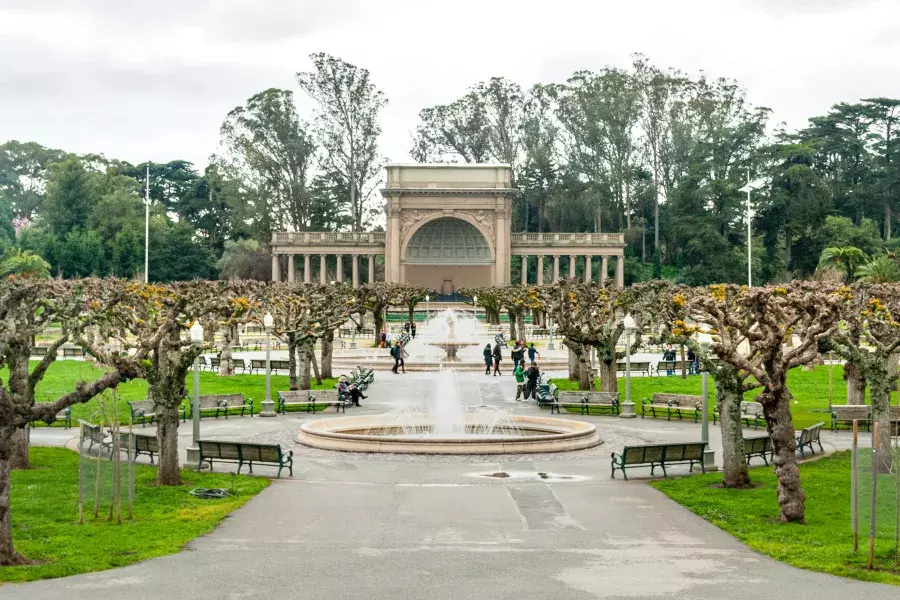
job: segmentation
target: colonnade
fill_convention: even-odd
[[[599,273],[599,281],[604,283],[608,275],[608,258],[615,258],[615,278],[617,287],[624,288],[624,255],[584,255],[584,278],[586,282],[594,279],[592,271],[594,258],[600,258]],[[537,285],[544,285],[544,262],[545,258],[552,260],[552,282],[557,283],[560,278],[560,254],[547,255],[537,254]],[[521,262],[521,285],[528,285],[528,259],[530,255],[522,254],[520,258]],[[576,274],[576,266],[579,255],[569,255],[568,270],[568,278],[574,278]]]
[[[292,282],[300,280],[300,274],[304,283],[312,283],[313,272],[311,267],[317,255],[319,264],[318,275],[318,283],[323,284],[327,283],[327,259],[331,254],[315,254],[305,253],[301,254],[287,253],[287,272],[283,276],[281,272],[281,254],[272,254],[272,280]],[[344,282],[344,259],[348,257],[352,264],[351,273],[351,281],[354,288],[360,286],[360,256],[366,256],[368,263],[368,282],[372,284],[375,280],[375,254],[362,255],[358,253],[348,254],[333,254],[336,257],[336,270],[335,281]],[[302,270],[298,271],[301,267],[298,262],[302,262]]]

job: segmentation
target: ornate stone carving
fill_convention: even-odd
[[[488,232],[488,239],[493,242],[494,238],[495,218],[495,211],[491,210],[468,210],[466,211],[457,211],[456,214],[464,215],[468,216],[476,221]]]
[[[431,214],[432,214],[436,211],[418,210],[404,210],[400,213],[401,217],[401,230],[404,234],[409,231],[417,223]]]
[[[496,210],[490,210],[475,209],[471,210],[452,210],[450,211],[441,209],[431,210],[411,209],[409,210],[403,210],[400,214],[401,235],[406,236],[422,220],[432,216],[447,217],[452,218],[458,216],[465,216],[477,222],[486,231],[488,241],[493,243],[495,238],[494,231]]]

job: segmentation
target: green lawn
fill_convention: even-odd
[[[651,485],[690,510],[734,536],[758,552],[797,567],[857,579],[900,585],[900,565],[894,562],[893,542],[894,510],[894,480],[885,475],[879,483],[879,519],[876,546],[876,570],[866,570],[868,519],[860,519],[860,549],[857,554],[852,551],[850,472],[850,453],[843,452],[832,456],[800,465],[802,485],[806,493],[806,525],[780,523],[776,494],[776,479],[770,467],[751,469],[751,479],[758,487],[746,490],[730,490],[715,486],[723,481],[721,473],[651,481]],[[868,503],[861,494],[861,507]]]
[[[60,360],[52,364],[36,391],[36,402],[51,401],[73,390],[78,381],[89,381],[97,379],[102,372],[89,362],[69,360]],[[200,391],[202,395],[241,393],[254,400],[255,412],[260,411],[260,404],[265,396],[265,376],[240,374],[229,377],[220,377],[213,372],[203,371],[200,375]],[[145,380],[134,380],[120,385],[114,395],[110,391],[104,395],[105,401],[111,404],[115,395],[117,410],[122,420],[127,423],[130,416],[128,401],[145,400],[147,396],[147,384]],[[72,406],[72,419],[75,424],[79,418],[97,423],[99,417],[98,400],[94,399],[84,404]],[[276,391],[289,389],[288,377],[284,375],[272,375],[272,398],[276,398]],[[323,380],[322,386],[311,385],[317,389],[332,389],[338,380],[332,378]],[[187,380],[189,394],[193,389],[193,376],[189,373]],[[7,371],[3,368],[0,372],[0,379],[6,380]],[[63,426],[59,421],[53,425]]]
[[[830,428],[829,399],[829,366],[820,366],[811,371],[804,371],[800,368],[794,369],[788,374],[788,386],[794,398],[792,409],[794,424],[799,429],[822,421]],[[631,377],[631,396],[639,415],[641,399],[651,397],[654,392],[701,395],[702,377],[698,375],[689,376],[685,379],[676,376]],[[843,379],[843,367],[837,364],[833,368],[833,404],[846,404],[846,385]],[[553,382],[562,390],[577,390],[577,382],[566,379],[554,379]],[[619,377],[618,384],[620,399],[625,400],[625,378]],[[710,399],[714,405],[715,397],[714,381],[710,377],[709,386]],[[753,390],[745,394],[745,400],[753,400],[760,390]],[[896,391],[892,396],[893,401],[897,401]],[[599,379],[597,385],[599,390]]]
[[[177,552],[189,541],[212,530],[223,518],[270,484],[268,479],[243,476],[235,477],[234,497],[215,500],[200,500],[189,495],[189,490],[197,487],[230,489],[232,479],[229,474],[200,473],[190,470],[183,470],[184,485],[177,487],[155,486],[156,468],[137,465],[133,521],[124,518],[121,525],[103,520],[94,521],[92,512],[86,511],[84,525],[77,525],[78,455],[66,449],[33,447],[30,452],[32,469],[13,472],[11,489],[13,538],[17,550],[36,564],[29,566],[0,568],[0,582],[16,582],[59,577],[123,566],[150,558]]]

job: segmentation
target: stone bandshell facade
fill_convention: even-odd
[[[383,279],[389,282],[414,282],[450,295],[462,287],[510,284],[515,258],[521,283],[543,283],[560,277],[560,256],[568,256],[569,277],[575,277],[577,262],[583,261],[582,274],[585,279],[606,279],[608,272],[608,258],[615,259],[615,277],[621,287],[624,278],[623,263],[624,240],[621,234],[571,233],[511,233],[512,202],[516,192],[511,186],[509,165],[439,164],[394,164],[386,166],[386,183],[381,193],[385,200],[386,231],[382,233],[285,232],[273,234],[272,249],[273,280],[327,281],[329,271],[341,282],[350,270],[353,284],[376,279],[375,255],[384,256]],[[527,276],[530,257],[537,261],[537,281],[528,281]],[[366,278],[361,278],[360,255],[367,257]],[[477,247],[479,259],[473,259],[473,247]],[[485,245],[489,251],[491,260],[485,260]],[[312,276],[317,261],[318,278]],[[428,243],[434,244],[433,253],[428,250]],[[349,270],[344,258],[351,260]]]

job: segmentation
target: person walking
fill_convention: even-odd
[[[528,356],[528,363],[535,364],[536,359],[541,357],[539,353],[535,347],[533,341],[528,348],[527,352]]]
[[[490,371],[492,363],[492,351],[491,347],[489,343],[487,343],[483,351],[485,366],[486,364],[486,369],[485,374],[490,376]]]
[[[417,327],[415,322],[413,322],[411,326],[411,336],[413,340],[415,339],[417,331]]]
[[[394,365],[391,371],[397,375],[400,364],[401,356],[401,349],[399,345],[392,347],[389,353],[394,360]]]
[[[511,353],[511,357],[513,361],[513,367],[514,369],[522,363],[524,369],[524,360],[525,348],[523,342],[517,341],[514,348]]]
[[[502,354],[500,344],[496,343],[493,350],[493,355],[494,369],[493,373],[495,377],[503,374],[500,371],[500,363],[502,359]]]
[[[410,324],[411,323],[407,322],[405,323],[404,324],[404,330],[406,333],[410,333]]]
[[[409,357],[408,353],[405,349],[405,345],[403,341],[399,341],[397,344],[399,359],[399,365],[404,375],[406,373],[405,368],[405,358]]]
[[[533,396],[536,398],[536,393],[535,391],[539,381],[541,373],[536,362],[532,361],[530,367],[525,373],[526,383],[524,397],[526,400]]]
[[[521,397],[525,394],[525,371],[522,363],[517,363],[513,373],[517,384],[517,388],[515,400],[519,401]]]

